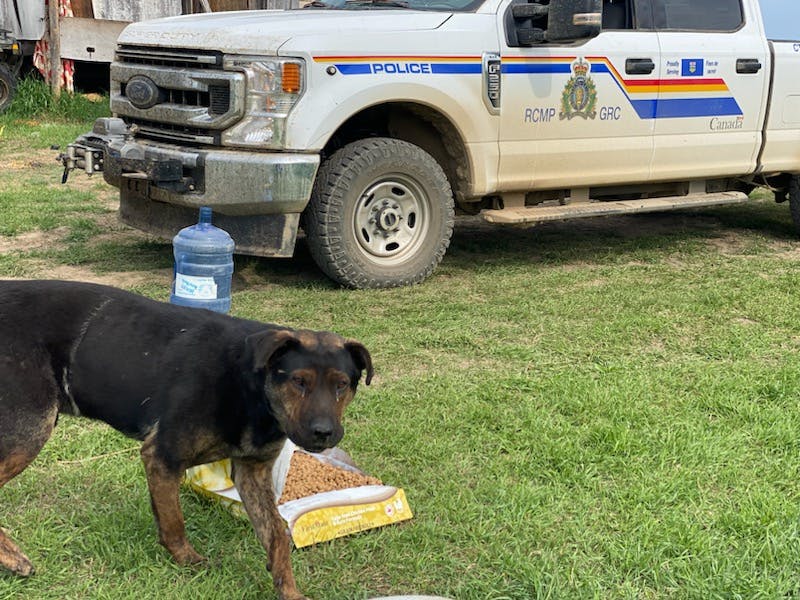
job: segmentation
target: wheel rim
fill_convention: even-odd
[[[420,184],[414,179],[406,175],[393,174],[371,183],[358,198],[353,219],[353,233],[363,254],[372,261],[385,266],[396,265],[405,261],[412,257],[424,242],[429,226],[431,210],[430,199]]]

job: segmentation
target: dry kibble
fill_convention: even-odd
[[[278,504],[305,497],[318,493],[367,485],[382,485],[381,481],[377,478],[345,470],[325,463],[303,452],[293,452],[283,491]]]

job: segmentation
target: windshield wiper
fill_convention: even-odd
[[[345,0],[345,6],[363,7],[370,6],[392,8],[409,8],[410,6],[409,2],[402,0]]]

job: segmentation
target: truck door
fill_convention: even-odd
[[[764,172],[800,172],[800,76],[800,27],[800,2],[782,2],[778,0],[762,0],[760,4],[766,36],[768,40],[773,63],[772,88],[765,130],[765,143],[761,159],[761,167]]]
[[[652,171],[656,179],[683,179],[745,174],[754,171],[761,140],[769,68],[766,43],[760,31],[758,15],[748,14],[753,4],[739,0],[652,0],[654,24],[657,29],[661,52],[662,81],[655,111],[655,152]]]
[[[540,43],[524,48],[516,38],[510,8],[514,0],[501,7],[501,66],[500,154],[499,177],[502,187],[507,190],[572,188],[615,183],[649,180],[653,146],[654,120],[641,110],[641,98],[655,102],[659,70],[657,35],[650,29],[649,0],[604,0],[603,32],[593,39],[567,44]]]

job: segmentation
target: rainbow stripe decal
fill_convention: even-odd
[[[655,119],[743,115],[743,112],[723,78],[685,77],[666,79],[626,79],[617,70],[608,58],[601,56],[587,56],[583,59],[591,65],[590,76],[609,75],[641,119]],[[381,74],[459,74],[480,75],[482,71],[482,60],[480,56],[445,56],[381,55],[377,56],[335,56],[313,57],[316,63],[333,65],[344,75]],[[524,74],[557,74],[572,75],[572,62],[579,58],[575,56],[541,57],[506,57],[502,58],[502,73],[507,75]]]
[[[652,119],[743,115],[743,112],[722,78],[694,78],[684,77],[669,79],[624,79],[607,57],[598,56],[588,56],[584,58],[591,66],[590,75],[608,74],[622,92],[641,119]],[[572,62],[578,58],[574,56],[541,58],[503,57],[502,70],[504,74],[572,74]],[[646,95],[659,97],[641,98]]]

